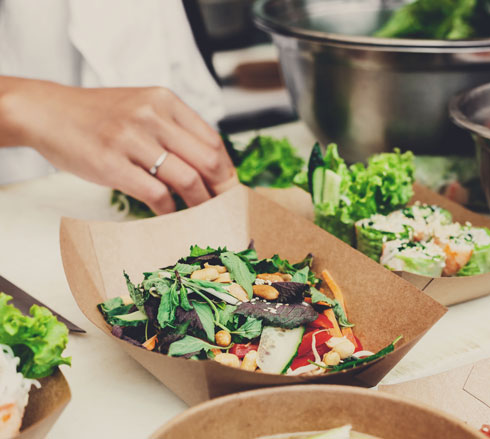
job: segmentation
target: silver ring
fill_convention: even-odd
[[[164,162],[168,155],[168,151],[164,151],[157,159],[152,167],[150,168],[149,173],[153,176],[155,176],[157,173],[158,169]]]

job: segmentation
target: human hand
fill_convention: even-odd
[[[55,166],[91,181],[120,190],[148,204],[155,213],[162,214],[175,210],[175,205],[169,189],[175,190],[189,206],[194,206],[227,189],[237,183],[236,173],[219,135],[176,96],[167,89],[158,87],[142,88],[83,89],[63,86],[43,81],[18,80],[13,93],[4,95],[3,106],[10,118],[11,125],[21,134],[22,142],[35,148]],[[149,170],[165,150],[169,153],[154,177],[150,175]]]

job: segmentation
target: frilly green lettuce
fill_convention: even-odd
[[[413,195],[414,170],[413,155],[410,151],[402,154],[396,148],[393,153],[385,153],[372,156],[369,160],[367,166],[359,162],[348,167],[339,155],[336,144],[329,144],[327,148],[322,162],[318,161],[319,146],[315,145],[310,158],[309,171],[310,190],[314,203],[316,224],[353,246],[355,237],[354,224],[358,220],[369,217],[376,213],[387,214],[405,205]]]
[[[0,292],[0,344],[9,345],[13,350],[15,355],[20,358],[19,370],[25,377],[36,379],[51,375],[56,367],[63,364],[71,365],[71,358],[61,356],[68,342],[68,330],[64,324],[60,322],[46,308],[33,305],[30,310],[31,317],[25,316],[16,308],[8,303],[13,297]]]

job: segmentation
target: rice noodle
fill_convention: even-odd
[[[27,379],[19,372],[17,372],[17,367],[21,359],[15,356],[10,346],[0,344],[0,406],[14,403],[22,414],[28,402],[28,395],[32,385],[34,385],[39,388],[40,384],[37,380]]]

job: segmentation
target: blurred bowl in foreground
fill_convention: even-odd
[[[418,154],[445,155],[451,153],[468,153],[472,151],[471,144],[463,132],[450,123],[447,113],[447,105],[453,95],[469,88],[488,82],[490,75],[490,39],[457,40],[388,39],[371,36],[404,1],[360,0],[257,0],[254,6],[255,21],[259,28],[270,33],[278,48],[283,75],[294,105],[299,115],[322,143],[333,141],[338,143],[342,154],[349,162],[364,160],[374,153],[391,150],[395,147],[412,150]]]
[[[471,133],[477,148],[477,157],[479,165],[481,182],[490,209],[490,83],[488,83],[455,96],[451,101],[449,107],[450,116],[455,124]]]
[[[192,438],[209,439],[254,439],[261,436],[285,433],[321,431],[350,424],[355,431],[372,435],[381,439],[418,439],[422,438],[441,439],[453,438],[464,439],[480,439],[484,436],[453,417],[419,404],[377,391],[336,385],[298,385],[249,391],[215,399],[199,405],[186,411],[162,427],[150,437],[154,439]]]

